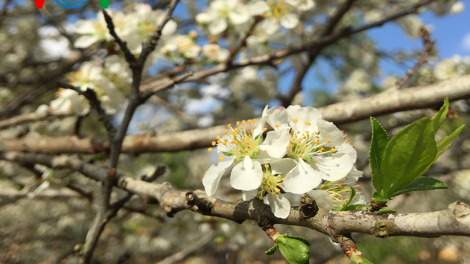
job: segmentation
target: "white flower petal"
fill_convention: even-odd
[[[169,20],[165,25],[163,29],[162,30],[162,36],[167,36],[171,35],[175,33],[177,28],[177,23],[175,21],[171,20]]]
[[[336,149],[338,153],[345,153],[349,155],[353,161],[353,163],[355,163],[357,158],[357,153],[356,149],[350,144],[348,143],[344,143],[341,145]]]
[[[264,1],[258,1],[254,2],[250,2],[250,3],[247,7],[248,11],[253,15],[258,15],[266,13],[269,11],[269,7],[267,3]]]
[[[320,185],[321,181],[325,174],[318,170],[314,170],[309,164],[305,162],[301,159],[298,159],[297,166],[288,173],[285,178],[283,185],[286,191],[296,194],[302,194],[307,192]]]
[[[230,181],[233,188],[246,191],[257,189],[261,185],[263,174],[262,170],[261,165],[258,161],[253,161],[248,155],[245,159],[234,167],[231,174]]]
[[[266,18],[261,22],[260,26],[266,33],[266,34],[270,35],[274,33],[278,30],[279,26],[279,22],[275,19],[271,18]]]
[[[284,176],[288,174],[297,164],[296,163],[293,159],[287,158],[285,159],[283,159],[275,160],[268,163],[271,165],[272,174],[274,175],[278,175],[279,174]]]
[[[332,147],[338,146],[342,144],[343,144],[344,140],[342,131],[337,128],[332,122],[326,121],[322,119],[318,119],[316,123],[320,132],[320,136],[319,140],[320,144],[323,144],[323,146]],[[327,140],[331,141],[327,143],[326,144]]]
[[[294,131],[299,131],[302,133],[309,131],[311,135],[312,135],[319,130],[317,124],[317,120],[321,120],[322,116],[319,110],[310,106],[306,107],[294,107],[290,108],[290,106],[287,111],[289,116],[289,123],[291,127],[292,127]],[[306,122],[310,122],[310,125],[307,125]],[[296,118],[297,122],[293,123]]]
[[[246,13],[242,11],[238,12],[234,11],[232,12],[230,12],[229,15],[230,21],[235,25],[243,24],[244,23],[248,21],[251,17],[249,13]]]
[[[264,124],[266,120],[267,110],[268,112],[268,106],[265,106],[265,107],[262,114],[261,120],[258,121],[258,125],[257,126],[254,130],[253,135],[255,137],[263,133],[264,129]]]
[[[291,29],[297,26],[299,22],[299,19],[297,15],[292,13],[287,13],[281,17],[280,22],[281,25],[288,29]]]
[[[270,193],[267,196],[268,201],[271,208],[275,216],[279,218],[287,218],[290,212],[291,207],[290,204],[289,200],[281,195],[277,195]]]
[[[225,18],[218,18],[209,23],[209,31],[211,35],[218,35],[227,29],[227,23]]]
[[[266,114],[266,122],[275,130],[285,130],[289,128],[288,123],[288,116],[287,112],[285,108],[280,106],[278,107],[274,107],[268,110]]]
[[[333,207],[333,201],[330,195],[327,191],[321,190],[313,190],[309,192],[308,191],[308,195],[314,199],[315,199],[316,204],[321,208],[327,210],[331,210]]]
[[[332,157],[316,156],[312,158],[317,162],[313,166],[319,169],[323,174],[323,179],[329,181],[335,181],[345,177],[349,173],[353,166],[353,161],[349,155],[345,154],[338,153],[331,156]]]
[[[276,131],[272,131],[268,132],[265,140],[259,147],[262,151],[266,150],[268,155],[274,158],[283,158],[287,152],[286,148],[289,144],[291,139],[290,135],[288,131],[284,129],[285,130]]]
[[[87,48],[96,42],[100,39],[96,36],[87,35],[83,35],[76,39],[76,40],[74,43],[74,47],[79,48]]]
[[[94,26],[95,22],[90,20],[79,20],[76,22],[75,33],[80,34],[91,34],[96,32],[94,31],[96,31]]]
[[[254,189],[256,190],[246,191],[242,191],[242,195],[243,201],[247,201],[252,199],[256,197],[258,192],[258,189]]]
[[[214,195],[216,191],[219,184],[221,178],[224,174],[230,167],[233,163],[233,159],[229,161],[221,161],[214,164],[213,164],[205,174],[202,181],[205,188],[206,194],[210,196]]]

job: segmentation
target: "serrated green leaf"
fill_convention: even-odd
[[[446,97],[444,101],[444,105],[442,106],[437,114],[431,118],[432,120],[434,133],[438,132],[437,131],[445,120],[448,111],[449,105],[449,101],[447,97]]]
[[[383,177],[380,170],[384,152],[388,143],[388,135],[384,128],[380,124],[374,117],[370,117],[372,128],[372,135],[370,149],[370,157],[369,157],[372,174],[372,181],[375,189],[379,191],[383,189]]]
[[[294,239],[296,239],[302,242],[308,246],[310,246],[310,244],[305,238],[297,236],[286,235],[286,237]]]
[[[277,247],[277,243],[275,243],[275,245],[266,251],[265,252],[266,255],[271,255],[275,253]]]
[[[383,181],[382,186],[385,192],[386,198],[390,198],[392,194],[414,181],[422,174],[424,169],[426,168],[433,162],[437,152],[436,143],[434,139],[434,131],[431,118],[425,117],[407,126],[396,134],[390,141],[387,146],[382,160],[381,173]]]
[[[421,191],[437,189],[447,189],[448,187],[442,182],[434,178],[426,177],[421,177],[417,179],[417,180],[410,184],[404,187],[398,191],[392,194],[392,196],[395,196],[414,191]]]
[[[397,213],[397,211],[392,209],[381,209],[377,211],[374,213],[380,214],[384,214]]]
[[[341,209],[341,211],[345,211],[346,209],[349,205],[353,199],[356,193],[355,189],[351,187],[350,188],[350,195],[348,200],[343,206]]]

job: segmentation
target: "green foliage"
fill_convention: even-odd
[[[436,143],[434,138],[437,131],[445,120],[449,104],[447,97],[443,106],[437,114],[433,118],[426,117],[416,121],[399,131],[389,142],[387,133],[375,118],[371,117],[372,131],[372,136],[370,148],[370,162],[373,184],[376,190],[373,195],[373,198],[377,204],[385,204],[391,197],[413,191],[419,191],[448,188],[445,184],[435,179],[421,177],[445,150],[450,146],[452,142],[462,130],[464,126],[463,124],[448,136]]]
[[[301,237],[295,236],[277,234],[275,237],[277,241],[274,246],[265,252],[268,255],[272,255],[276,250],[278,246],[280,251],[287,261],[292,264],[309,264],[309,254],[310,250],[309,249],[310,243],[305,239]]]
[[[421,177],[417,179],[417,180],[410,184],[404,187],[398,191],[392,194],[392,196],[397,196],[408,192],[415,191],[421,191],[437,189],[447,189],[447,186],[442,182],[436,179],[428,177]]]

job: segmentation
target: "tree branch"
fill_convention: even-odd
[[[353,232],[362,233],[378,237],[398,236],[437,237],[443,235],[470,236],[470,206],[460,202],[454,202],[445,210],[427,213],[397,214],[388,214],[382,215],[358,210],[354,211],[341,212],[327,211],[320,208],[314,216],[306,218],[301,214],[298,207],[292,207],[289,216],[285,219],[276,218],[272,213],[269,206],[258,200],[234,202],[228,202],[206,195],[204,191],[197,190],[192,193],[198,196],[188,195],[188,192],[175,190],[169,183],[155,184],[144,182],[120,175],[116,175],[117,179],[114,185],[131,193],[136,194],[149,203],[159,203],[170,216],[182,210],[190,210],[201,214],[220,217],[239,223],[249,219],[259,222],[266,218],[271,224],[280,224],[301,226],[310,228],[331,237],[345,235]],[[53,156],[42,154],[30,154],[11,152],[1,152],[0,159],[21,163],[36,163],[55,168],[67,168],[75,170],[90,178],[102,182],[106,181],[107,170],[93,164],[89,164],[72,157],[62,156]]]
[[[426,86],[417,87],[374,95],[369,97],[333,104],[319,109],[325,119],[335,123],[336,125],[350,123],[368,118],[372,116],[378,116],[401,111],[430,108],[441,106],[446,97],[453,101],[470,98],[470,75],[468,75]],[[122,152],[135,154],[153,152],[174,152],[209,147],[216,136],[224,133],[225,125],[221,125],[205,129],[190,130],[171,134],[155,135],[131,135],[126,137],[123,143]],[[3,141],[4,151],[11,151],[40,152],[54,154],[77,153],[96,153],[109,149],[109,142],[97,139],[89,138],[80,139],[73,136],[52,138],[45,137],[38,139],[27,138],[7,140]]]

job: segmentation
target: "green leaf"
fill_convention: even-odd
[[[275,243],[275,245],[266,251],[265,252],[266,255],[271,255],[275,253],[277,247],[277,243]]]
[[[430,165],[435,159],[437,150],[434,138],[434,131],[431,118],[425,117],[407,126],[396,134],[390,141],[386,148],[382,161],[381,170],[381,175],[383,180],[382,185],[386,198],[390,198],[392,194],[414,181],[425,172],[422,171]]]
[[[388,143],[388,135],[384,128],[380,124],[374,117],[370,117],[372,128],[372,135],[370,149],[370,155],[369,159],[372,172],[372,181],[375,189],[379,191],[383,189],[383,178],[380,169],[385,149]]]
[[[290,237],[286,235],[281,238],[278,238],[277,243],[280,251],[287,261],[292,264],[309,264],[309,249],[308,244],[304,243],[305,239],[299,240],[298,237]]]
[[[449,101],[447,97],[446,97],[444,101],[444,105],[442,106],[437,114],[431,118],[432,120],[434,133],[438,132],[437,131],[445,120],[448,111],[449,105]]]
[[[351,187],[350,188],[350,195],[348,200],[343,206],[341,209],[341,211],[346,211],[346,209],[349,205],[353,199],[356,193],[355,189]]]
[[[425,173],[431,166],[447,148],[451,145],[453,141],[460,133],[463,129],[465,125],[462,125],[453,132],[453,133],[446,137],[438,141],[436,145],[437,149],[437,152],[435,157],[433,161],[422,171],[421,175]]]
[[[235,154],[232,152],[224,152],[222,153],[226,156],[231,156]]]
[[[354,204],[356,205],[351,205],[346,207],[343,211],[350,211],[358,209],[362,207],[362,206],[366,206],[363,204]]]
[[[398,191],[392,194],[392,196],[395,196],[414,191],[421,191],[437,189],[447,189],[448,187],[442,182],[434,178],[426,177],[421,177],[417,179],[417,180],[410,184],[404,187]]]
[[[435,160],[451,145],[453,140],[458,136],[465,126],[466,125],[462,125],[453,132],[453,133],[446,137],[442,139],[437,142],[437,154]]]
[[[377,211],[374,213],[380,214],[384,214],[397,213],[397,211],[392,209],[381,209]]]
[[[379,192],[377,191],[375,191],[372,196],[373,199],[377,205],[384,205],[388,202],[389,198],[387,198],[387,195],[386,195],[384,190],[383,190]]]

